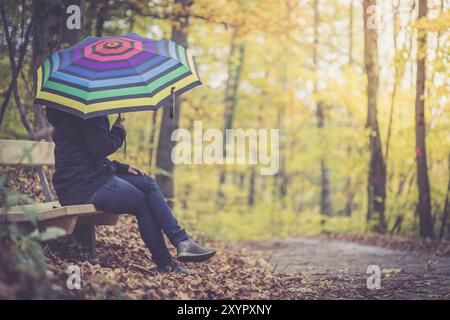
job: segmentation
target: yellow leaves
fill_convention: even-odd
[[[296,17],[301,14],[296,5],[290,8],[283,2],[270,0],[246,1],[233,0],[223,1],[212,1],[204,0],[202,1],[195,1],[191,11],[196,15],[203,17],[207,20],[217,23],[222,23],[227,27],[231,27],[239,30],[239,37],[258,32],[263,32],[276,38],[279,40],[287,31],[297,29],[298,26]],[[293,19],[285,19],[291,15]]]
[[[394,276],[402,271],[402,269],[396,268],[383,268],[381,271],[385,278],[389,278],[393,276]]]
[[[450,28],[450,12],[446,11],[439,14],[439,16],[433,19],[423,18],[420,19],[413,23],[413,26],[419,29],[430,32],[448,32]]]

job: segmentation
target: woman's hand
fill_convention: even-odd
[[[125,130],[125,124],[124,126],[125,120],[125,118],[121,117],[118,116],[115,122],[114,122],[113,126],[121,128]]]
[[[135,175],[141,175],[143,176],[147,174],[142,170],[132,165],[130,165],[128,171],[128,173]]]

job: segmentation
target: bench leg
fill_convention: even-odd
[[[74,229],[73,234],[74,238],[85,248],[86,248],[91,256],[93,256],[94,255],[96,239],[95,234],[95,226],[93,225],[79,225],[77,224]]]

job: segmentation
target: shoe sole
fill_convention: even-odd
[[[214,251],[215,252],[211,252],[204,254],[197,254],[199,255],[191,254],[186,254],[186,253],[182,255],[177,257],[177,261],[178,260],[182,262],[203,262],[208,260],[213,256],[214,256],[216,252]]]

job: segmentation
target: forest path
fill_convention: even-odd
[[[450,256],[435,256],[429,253],[421,251],[402,251],[345,241],[328,239],[299,237],[254,242],[248,245],[252,249],[261,252],[273,268],[279,272],[301,272],[316,284],[322,298],[365,299],[450,299]],[[366,273],[369,265],[378,265],[381,271],[381,288],[377,290],[367,288],[367,278],[371,275]]]

